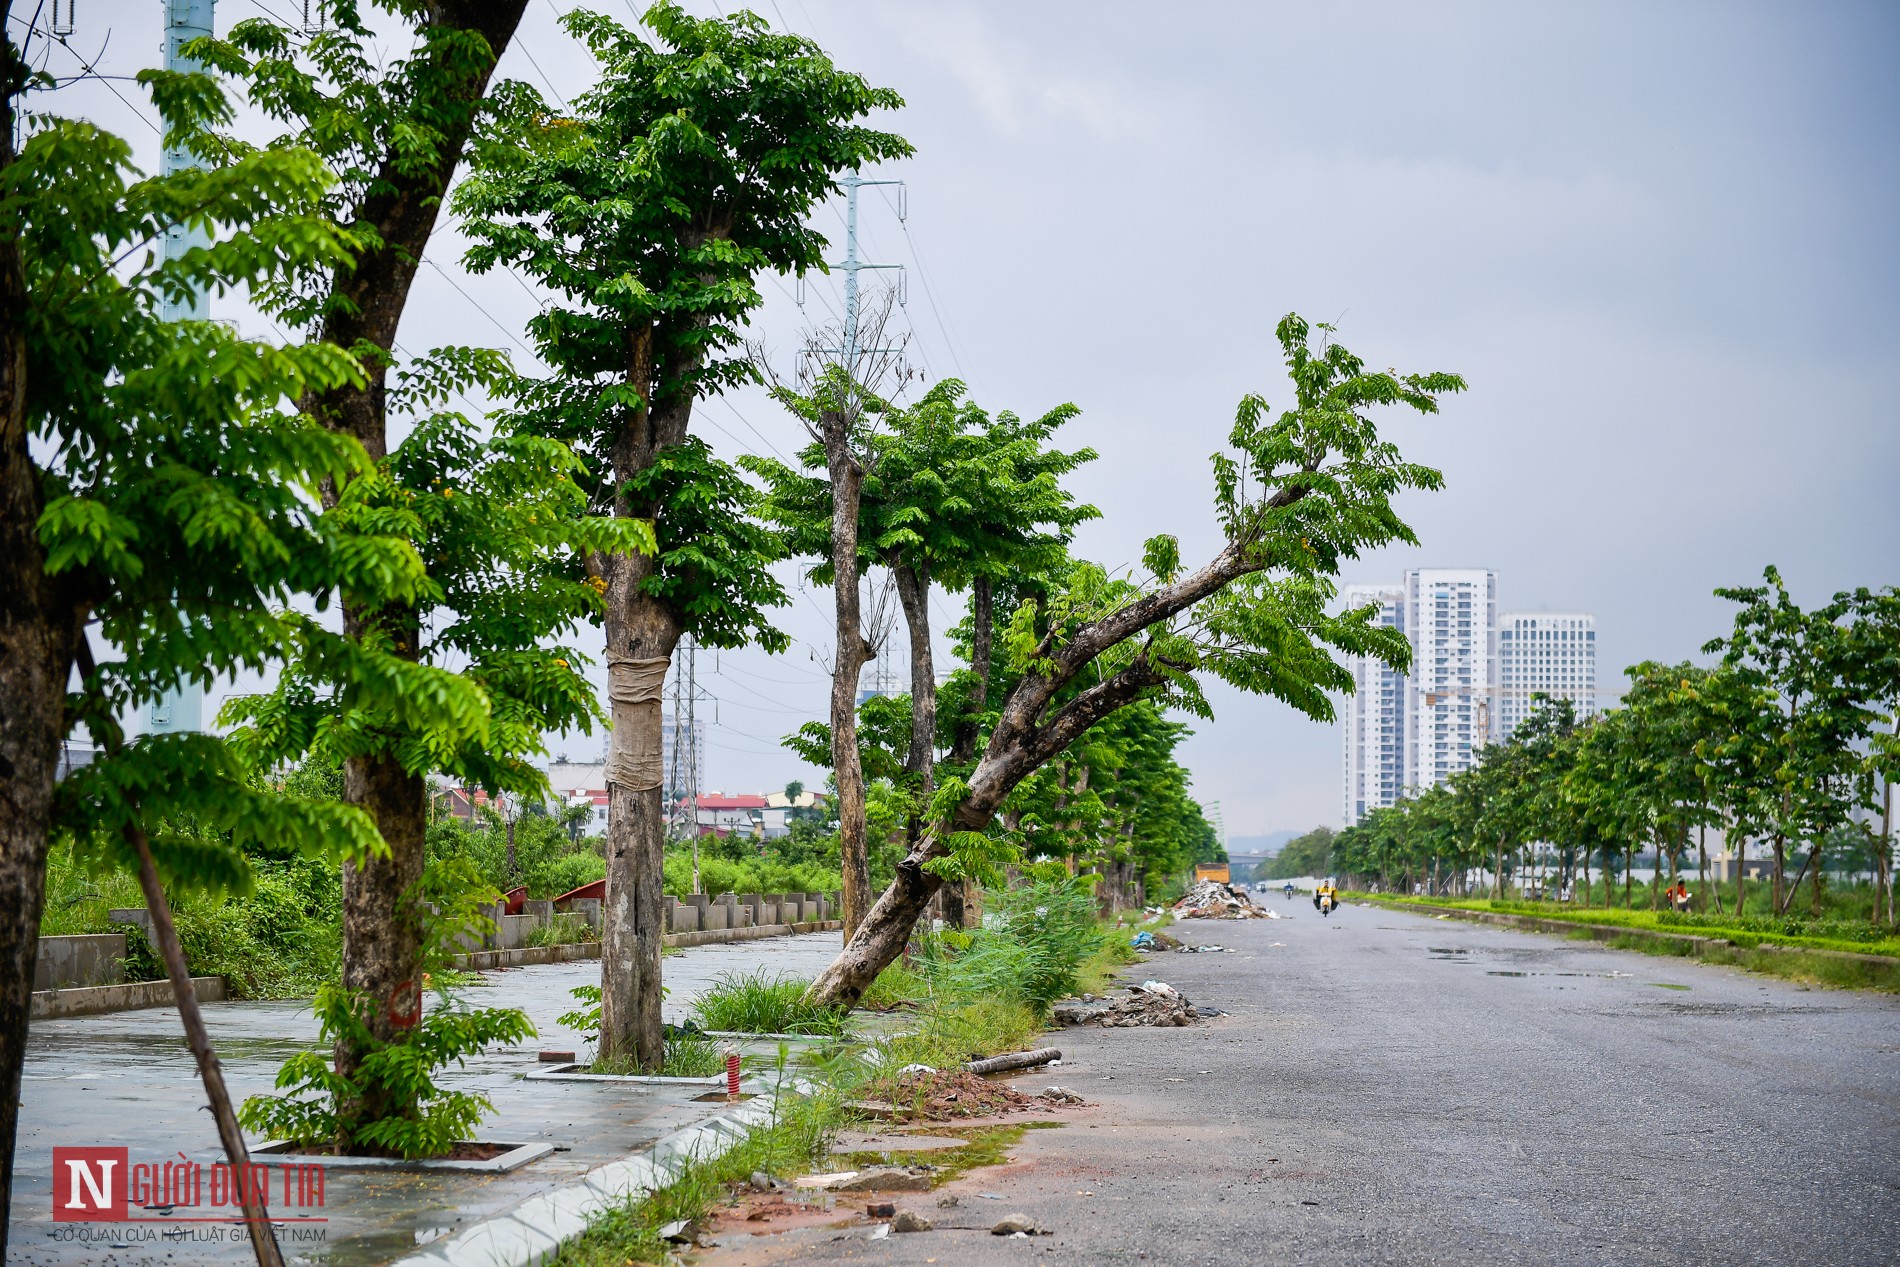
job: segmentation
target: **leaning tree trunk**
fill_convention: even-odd
[[[25,329],[27,299],[17,241],[0,241],[0,1213],[10,1209],[13,1155],[43,899],[48,840],[60,744],[66,733],[66,688],[80,637],[80,614],[47,576],[37,527],[42,508],[42,488],[29,452]],[[12,160],[12,97],[0,104],[0,170]],[[6,1257],[6,1219],[0,1216],[0,1260]]]
[[[838,796],[841,859],[843,936],[848,943],[864,918],[870,899],[866,811],[866,789],[856,732],[856,698],[861,670],[876,652],[863,635],[858,550],[859,514],[864,471],[852,449],[848,414],[834,410],[823,414],[822,429],[833,502],[831,538],[836,625],[836,643],[830,706],[833,767]]]
[[[213,1113],[215,1125],[236,1181],[236,1193],[258,1267],[282,1267],[283,1259],[268,1213],[268,1179],[254,1185],[249,1154],[197,998],[186,960],[144,831],[129,828],[126,835],[139,860],[139,882],[153,923],[154,939],[166,965],[181,1020]]]

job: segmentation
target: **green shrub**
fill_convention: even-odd
[[[1080,966],[1101,948],[1105,937],[1098,923],[1094,895],[1086,879],[1065,876],[1059,879],[1040,880],[988,896],[982,928],[967,931],[951,930],[924,940],[923,971],[939,994],[1017,999],[1039,1013],[1078,989]]]
[[[792,977],[773,975],[762,970],[748,974],[729,974],[721,976],[692,1004],[695,1017],[701,1029],[712,1031],[830,1035],[843,1033],[846,1010],[813,1005],[804,998],[810,982]]]
[[[810,862],[790,862],[769,856],[736,858],[715,856],[703,848],[700,863],[700,888],[692,888],[692,865],[690,849],[675,849],[668,852],[664,861],[664,892],[678,897],[696,891],[714,895],[725,893],[832,892],[842,887],[838,868]]]
[[[556,912],[551,918],[529,931],[524,943],[529,946],[546,946],[578,944],[593,940],[597,937],[588,921],[581,916],[566,912]]]

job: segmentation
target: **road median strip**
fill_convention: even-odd
[[[1415,902],[1359,893],[1356,900],[1385,909],[1447,917],[1514,929],[1588,939],[1648,953],[1689,957],[1838,986],[1900,992],[1900,960],[1892,956],[1778,944],[1765,940],[1749,947],[1729,937],[1671,932],[1624,925],[1591,923],[1576,919],[1544,917]]]

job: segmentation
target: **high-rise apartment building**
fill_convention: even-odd
[[[1531,714],[1536,696],[1571,701],[1580,720],[1596,712],[1595,616],[1585,613],[1510,613],[1500,617],[1497,638],[1499,675],[1496,699],[1494,737],[1508,737]]]
[[[1497,612],[1497,575],[1487,569],[1420,569],[1406,572],[1404,582],[1407,627],[1413,650],[1407,716],[1406,787],[1423,791],[1471,764],[1473,750],[1489,737],[1490,691],[1495,682],[1494,629]]]
[[[1350,656],[1345,664],[1354,677],[1355,695],[1345,702],[1344,821],[1353,826],[1369,811],[1436,784],[1471,765],[1484,743],[1509,735],[1530,714],[1536,694],[1572,700],[1581,718],[1595,713],[1596,690],[1594,617],[1581,613],[1498,613],[1498,574],[1487,569],[1415,569],[1398,585],[1345,586],[1341,595],[1349,607],[1376,606],[1378,623],[1403,630],[1413,649],[1410,674],[1396,674],[1372,657]]]
[[[1354,693],[1344,701],[1345,745],[1345,801],[1347,825],[1357,822],[1367,811],[1395,803],[1403,787],[1403,759],[1406,741],[1406,677],[1371,655],[1348,656],[1346,666],[1354,679]],[[1377,605],[1376,624],[1405,631],[1404,589],[1400,586],[1347,586],[1341,592],[1348,609]]]

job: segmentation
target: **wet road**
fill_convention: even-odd
[[[942,1210],[931,1195],[899,1200],[937,1220],[940,1230],[870,1241],[861,1227],[733,1239],[706,1264],[843,1261],[873,1263],[1454,1264],[1864,1265],[1900,1263],[1900,998],[1809,989],[1728,969],[1545,937],[1351,906],[1332,921],[1271,898],[1296,919],[1239,923],[1187,921],[1173,929],[1192,944],[1223,943],[1238,953],[1154,956],[1130,974],[1164,979],[1232,1016],[1193,1030],[1070,1030],[1055,1041],[1072,1055],[1060,1069],[1018,1082],[1030,1091],[1057,1081],[1099,1105],[1079,1125],[1027,1133],[1007,1167],[972,1173],[949,1187],[961,1204]],[[1055,1234],[1023,1240],[992,1237],[984,1229],[1004,1212],[1021,1210]]]

